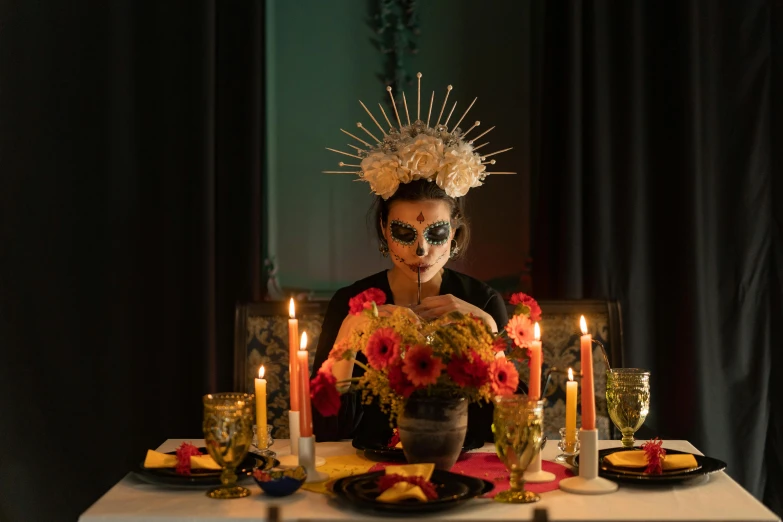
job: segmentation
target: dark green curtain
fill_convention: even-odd
[[[740,1],[622,2],[569,0],[538,2],[534,55],[539,78],[533,102],[538,143],[534,145],[536,169],[533,282],[536,297],[619,298],[624,312],[626,366],[646,367],[652,371],[652,409],[647,422],[648,432],[667,438],[688,439],[704,453],[727,461],[729,474],[780,514],[783,468],[781,365],[781,253],[781,120],[781,37],[783,25],[780,2],[757,0]]]
[[[201,395],[231,389],[234,302],[261,298],[261,163],[263,140],[263,2],[176,1],[40,2],[10,0],[0,3],[0,297],[0,449],[0,521],[72,520],[143,459],[144,451],[171,437],[201,437]]]

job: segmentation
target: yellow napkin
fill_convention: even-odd
[[[428,500],[426,496],[419,486],[411,484],[407,482],[398,482],[390,488],[381,493],[376,500],[383,502],[396,502],[410,498],[416,499],[425,502]],[[420,477],[429,482],[435,467],[433,463],[421,464],[395,465],[386,467],[386,475],[398,474],[407,477]]]
[[[329,474],[329,480],[324,482],[308,483],[303,484],[302,489],[318,493],[330,494],[329,486],[332,481],[349,476],[365,473],[369,471],[375,463],[354,453],[354,454],[330,457],[326,457],[326,462],[323,466],[319,466],[317,470]]]
[[[176,455],[172,455],[151,450],[148,450],[144,463],[144,468],[176,468],[177,464],[177,460]],[[215,462],[211,456],[206,455],[200,456],[191,456],[191,469],[198,469],[221,470],[221,466]]]
[[[645,451],[633,450],[616,452],[606,455],[605,460],[609,462],[612,466],[630,468],[644,468],[648,465]],[[699,466],[693,454],[666,454],[661,465],[664,471],[692,468]]]

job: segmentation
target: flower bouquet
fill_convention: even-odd
[[[346,391],[351,385],[362,390],[362,402],[369,404],[377,399],[381,410],[389,414],[392,425],[403,411],[406,401],[413,397],[464,398],[469,402],[489,401],[495,396],[515,394],[520,377],[512,360],[527,358],[526,350],[533,338],[533,323],[540,319],[541,311],[534,298],[521,293],[514,294],[509,302],[518,306],[506,329],[495,335],[482,319],[454,311],[430,322],[422,321],[409,309],[397,308],[389,315],[380,315],[377,307],[385,303],[386,296],[381,290],[372,288],[350,299],[351,315],[364,314],[367,319],[346,338],[335,344],[327,359],[311,382],[312,402],[323,416],[335,416],[340,410],[340,391]],[[340,360],[352,360],[366,371],[361,376],[337,383],[331,367]],[[358,351],[364,354],[366,363],[357,359]]]

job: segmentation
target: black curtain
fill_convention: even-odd
[[[48,2],[12,0],[0,4],[0,372],[0,521],[73,520],[144,457],[144,451],[171,437],[201,437],[201,396],[206,392],[231,390],[234,302],[261,297],[263,97],[263,2],[170,1]]]
[[[652,404],[646,427],[657,436],[689,440],[706,454],[727,461],[729,474],[780,514],[783,461],[781,370],[781,268],[783,264],[781,228],[781,97],[781,34],[783,30],[780,1],[755,0],[733,1],[623,2],[570,0],[537,2],[536,64],[539,78],[533,101],[538,139],[534,228],[534,290],[536,297],[619,298],[624,309],[626,366],[646,367],[652,371]]]

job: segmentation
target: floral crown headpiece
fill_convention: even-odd
[[[416,120],[411,124],[406,97],[402,94],[408,124],[403,126],[390,85],[387,89],[399,127],[393,126],[379,102],[379,107],[389,127],[387,132],[360,99],[360,103],[382,134],[382,140],[378,138],[359,121],[356,126],[376,141],[374,145],[342,129],[344,133],[361,143],[364,147],[348,144],[355,152],[350,153],[326,147],[331,151],[360,160],[360,164],[339,162],[338,166],[360,169],[351,171],[323,171],[328,174],[354,174],[359,176],[359,180],[368,182],[373,192],[385,199],[391,197],[401,184],[420,179],[436,182],[449,196],[454,198],[464,196],[470,188],[481,186],[489,174],[517,174],[513,172],[486,172],[486,166],[495,164],[496,160],[487,158],[508,151],[512,147],[483,155],[477,152],[489,142],[474,146],[475,142],[493,130],[494,126],[474,138],[467,138],[468,134],[481,124],[477,121],[464,132],[459,126],[476,101],[476,97],[450,131],[448,125],[457,103],[453,105],[445,121],[441,122],[452,87],[448,85],[445,98],[434,127],[430,127],[435,94],[433,90],[426,122],[421,120],[421,73],[417,73],[418,90]]]

